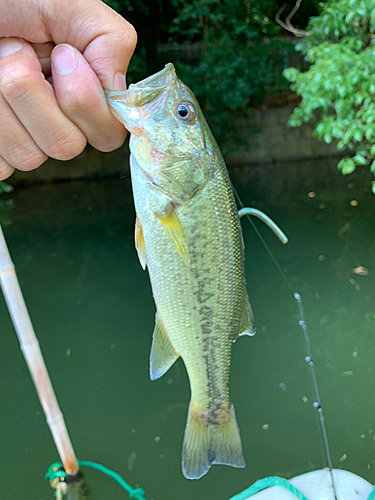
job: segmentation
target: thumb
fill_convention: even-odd
[[[126,84],[125,77],[129,63],[135,48],[137,40],[136,32],[131,24],[100,0],[66,0],[62,1],[48,0],[42,4],[49,4],[55,12],[53,19],[49,18],[47,22],[53,40],[56,44],[67,43],[76,47],[83,55],[99,79],[103,88],[114,90],[126,90]]]

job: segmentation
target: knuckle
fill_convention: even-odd
[[[27,94],[28,94],[33,87],[33,80],[30,75],[19,69],[14,69],[6,72],[2,75],[1,82],[2,93],[6,99],[12,101],[16,101],[20,100]]]
[[[28,171],[33,170],[39,167],[46,161],[47,157],[42,151],[38,152],[25,150],[26,149],[13,149],[12,153],[11,162],[12,166],[19,170]]]
[[[64,137],[56,141],[51,148],[49,148],[46,152],[49,156],[55,159],[65,161],[70,160],[74,158],[80,154],[84,149],[86,145],[86,137],[80,132],[76,131],[72,131],[71,133]]]
[[[137,41],[138,37],[137,32],[133,25],[132,25],[129,23],[128,23],[125,35],[126,41],[127,39],[127,44],[133,48],[134,49],[137,43]]]
[[[122,146],[125,140],[126,136],[126,130],[124,132],[117,134],[102,136],[94,142],[89,143],[98,150],[102,152],[110,152],[115,150]]]
[[[75,91],[76,92],[69,92],[64,95],[64,103],[60,103],[64,105],[64,111],[69,115],[77,117],[87,114],[91,110],[87,108],[90,106],[90,99],[88,99],[88,96],[83,93]]]

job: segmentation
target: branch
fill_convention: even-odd
[[[280,18],[281,13],[283,12],[286,6],[285,4],[278,10],[275,16],[276,22],[280,25],[286,30],[292,33],[298,37],[304,37],[309,35],[312,32],[298,29],[294,27],[291,23],[292,18],[298,10],[301,4],[302,0],[297,0],[295,6],[287,17],[284,23]]]

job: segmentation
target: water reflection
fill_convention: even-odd
[[[134,212],[128,178],[119,181],[83,182],[18,189],[14,192],[13,224],[5,232],[42,349],[79,458],[102,463],[124,475],[128,482],[145,488],[147,498],[215,498],[225,500],[259,478],[270,475],[292,476],[325,466],[308,367],[304,361],[305,351],[296,301],[248,223],[243,219],[248,289],[258,325],[255,338],[241,338],[234,344],[231,381],[232,398],[236,407],[247,464],[243,471],[215,465],[201,481],[187,481],[182,477],[180,461],[189,390],[185,368],[180,360],[160,381],[149,381],[148,360],[155,313],[147,273],[141,270],[133,244]],[[315,163],[315,181],[298,173],[298,166],[231,170],[232,178],[244,203],[264,211],[287,233],[290,241],[284,248],[263,224],[255,222],[296,290],[302,294],[322,399],[334,467],[343,467],[374,483],[375,451],[374,394],[375,297],[373,275],[375,268],[374,199],[363,180],[348,188],[348,179],[330,174],[324,175],[324,163]],[[4,305],[1,299],[0,425],[2,484],[3,496],[14,500],[27,498],[50,499],[52,493],[42,473],[57,456]],[[88,470],[87,476],[95,498],[118,499],[123,493],[112,480]]]

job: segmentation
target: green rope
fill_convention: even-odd
[[[279,486],[283,487],[292,493],[300,500],[308,500],[304,495],[286,480],[282,478],[276,477],[269,477],[264,479],[256,481],[252,486],[240,493],[232,497],[230,500],[245,500],[254,495],[260,491],[273,486]],[[367,500],[375,500],[375,485],[374,488],[370,494]]]
[[[129,495],[129,499],[140,500],[146,500],[144,495],[145,493],[142,488],[133,488],[117,473],[113,471],[102,465],[89,461],[83,461],[77,460],[79,467],[89,467],[99,471],[107,475],[115,480],[121,487],[127,491]],[[45,478],[52,482],[56,479],[63,480],[66,478],[66,473],[62,468],[62,463],[53,463],[48,469]]]
[[[308,500],[307,497],[285,479],[277,477],[269,477],[257,481],[247,489],[231,498],[230,500],[245,500],[263,490],[275,486],[279,486],[284,488],[294,494],[298,500]],[[89,461],[82,461],[78,460],[79,467],[89,467],[97,470],[113,478],[124,489],[129,493],[129,498],[136,500],[146,500],[144,496],[144,490],[140,488],[133,488],[117,473],[102,465]],[[50,465],[46,474],[45,473],[45,478],[52,482],[56,479],[63,480],[66,478],[66,473],[62,468],[62,464],[57,462]],[[366,500],[375,500],[375,485],[374,488]]]
[[[66,473],[62,468],[62,464],[58,462],[57,462],[50,465],[46,474],[45,473],[45,478],[50,481],[52,481],[57,478],[66,478]]]
[[[250,497],[254,495],[260,491],[273,486],[279,486],[283,487],[292,493],[300,500],[308,500],[305,496],[285,479],[277,477],[270,477],[256,481],[251,487],[250,487],[244,491],[234,496],[229,500],[245,500]]]
[[[143,489],[139,488],[133,488],[117,473],[113,471],[102,465],[89,461],[82,461],[78,460],[79,466],[85,467],[89,467],[100,471],[117,481],[119,485],[129,493],[129,498],[137,500],[146,500],[144,495],[145,493]]]

